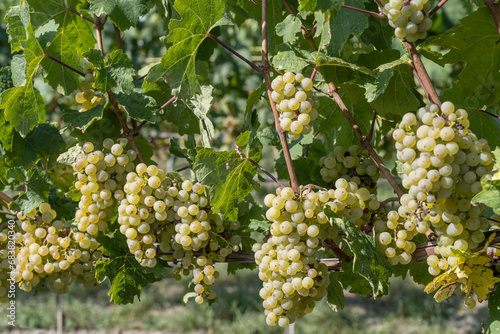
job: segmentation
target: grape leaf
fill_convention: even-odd
[[[343,309],[345,306],[345,299],[342,285],[336,280],[335,276],[330,272],[330,283],[327,290],[327,304],[332,310],[336,312],[340,309]]]
[[[143,287],[151,283],[161,280],[162,277],[168,274],[167,270],[160,259],[155,267],[151,268],[141,266],[127,248],[126,239],[121,233],[115,232],[112,237],[109,236],[99,235],[97,239],[101,246],[100,251],[109,258],[100,259],[96,264],[96,277],[100,283],[107,279],[111,282],[111,287],[109,292],[110,300],[117,304],[126,304],[133,303],[136,296],[140,301],[140,294]]]
[[[45,105],[42,97],[37,89],[33,87],[32,81],[29,81],[26,86],[17,87],[6,90],[0,96],[0,107],[5,109],[5,119],[10,122],[23,138],[37,125],[45,121]]]
[[[443,92],[443,100],[453,101],[456,106],[464,107],[470,110],[480,107],[484,105],[491,106],[497,105],[500,100],[500,78],[498,74],[500,67],[500,46],[497,27],[491,17],[491,14],[487,8],[481,8],[476,11],[471,13],[459,21],[463,24],[453,29],[450,36],[455,39],[463,42],[463,47],[457,48],[453,48],[444,56],[444,60],[448,63],[465,62],[465,66],[458,76],[458,80],[454,81],[453,85]]]
[[[18,211],[30,212],[34,208],[38,206],[43,202],[47,202],[50,188],[50,178],[44,171],[34,168],[26,170],[16,167],[8,170],[7,175],[24,184],[26,191],[20,193],[16,200],[9,205],[9,208]]]
[[[91,10],[97,15],[108,15],[109,19],[122,31],[129,29],[131,27],[135,27],[140,17],[146,14],[148,9],[145,1],[141,0],[89,0]]]
[[[85,130],[96,120],[102,119],[104,109],[102,104],[97,106],[84,112],[80,112],[76,110],[64,110],[62,114],[65,122],[75,127]]]
[[[100,50],[92,49],[85,53],[84,56],[94,65],[95,71],[95,77],[94,86],[96,90],[107,91],[112,89],[116,92],[122,91],[129,94],[134,90],[133,77],[135,73],[133,65],[127,55],[121,50],[115,50],[104,59]]]
[[[21,54],[17,54],[12,57],[11,63],[12,79],[13,85],[14,87],[23,86],[26,84],[26,58]]]
[[[295,72],[302,72],[302,70],[310,64],[306,61],[297,57],[293,51],[279,51],[276,55],[272,57],[272,63],[273,67],[280,70],[285,71],[285,70]]]
[[[154,112],[155,100],[148,96],[142,94],[136,91],[130,94],[120,93],[115,94],[115,96],[117,101],[131,118],[141,121],[147,121],[152,123],[156,123],[156,116]]]
[[[328,48],[328,53],[335,57],[339,57],[344,46],[350,35],[359,36],[368,28],[369,24],[368,15],[359,12],[344,8],[341,8],[335,15],[331,23],[331,34],[336,37],[333,38]],[[346,0],[345,4],[356,8],[365,9],[363,0]]]
[[[402,115],[407,112],[416,110],[419,106],[421,101],[413,93],[415,86],[414,77],[411,70],[407,64],[403,64],[393,68],[384,70],[378,73],[378,79],[376,85],[370,86],[367,90],[365,94],[368,100],[379,115],[383,116],[390,115]]]
[[[95,46],[95,39],[93,35],[93,24],[87,21],[82,19],[73,13],[67,10],[68,7],[74,8],[78,5],[78,0],[53,0],[49,2],[36,0],[27,0],[22,4],[30,14],[32,27],[38,27],[35,32],[35,36],[43,49],[43,53],[51,56],[76,69],[81,69],[80,60],[82,53]],[[55,89],[63,95],[67,95],[77,89],[79,86],[81,78],[79,74],[46,57],[45,56],[41,64],[45,80]],[[85,10],[81,14],[88,15]],[[27,33],[31,33],[29,28]]]
[[[242,157],[235,151],[228,152],[226,151],[216,152],[212,149],[206,148],[201,148],[198,152],[192,168],[195,173],[198,180],[203,183],[210,186],[210,202],[215,212],[221,211],[229,220],[238,220],[238,211],[237,204],[241,202],[247,195],[251,193],[258,184],[253,179],[257,173],[257,167],[244,157]],[[250,158],[257,162],[260,161],[262,153],[262,146],[258,140],[253,140],[248,158]]]
[[[47,123],[39,125],[30,132],[26,138],[27,145],[36,152],[44,151],[50,153],[60,153],[64,140],[60,134],[57,128]]]
[[[469,112],[469,117],[470,125],[469,130],[473,132],[479,138],[484,138],[488,140],[490,147],[494,148],[500,145],[500,120],[496,118],[486,114],[477,111],[475,112]]]
[[[497,284],[497,288],[494,291],[490,293],[488,300],[489,317],[487,323],[487,327],[485,333],[488,334],[500,334],[500,290]]]
[[[283,41],[287,43],[294,43],[298,37],[296,36],[301,30],[301,19],[294,15],[288,15],[285,19],[276,26],[276,35],[283,37]]]
[[[12,53],[16,52],[21,50],[21,41],[26,41],[26,27],[30,19],[29,14],[22,6],[12,6],[6,11],[4,19],[6,22],[6,31],[9,35],[9,41],[11,52]]]
[[[354,255],[353,264],[353,272],[359,274],[368,281],[372,289],[374,297],[387,294],[388,290],[388,281],[392,274],[391,266],[387,261],[384,253],[378,246],[374,238],[367,235],[361,232],[358,227],[352,224],[344,217],[340,218],[327,207],[325,207],[325,214],[332,220],[332,224],[346,235],[345,241]]]
[[[317,0],[299,0],[300,6],[300,10],[303,11],[314,11],[314,10],[316,6]]]
[[[10,88],[14,87],[12,79],[12,75],[11,68],[12,67],[8,66],[0,69],[0,94],[4,91]]]
[[[194,94],[202,91],[196,73],[196,56],[198,49],[211,30],[215,27],[226,21],[218,22],[223,18],[225,5],[225,0],[214,0],[207,3],[197,0],[184,0],[175,2],[174,7],[182,18],[182,20],[172,19],[169,24],[170,35],[166,38],[168,43],[173,43],[162,58],[162,62],[151,68],[146,80],[149,81],[156,81],[162,77],[168,78],[170,86],[172,89],[172,94],[180,98],[188,98]]]

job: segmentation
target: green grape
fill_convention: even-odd
[[[318,117],[318,113],[315,108],[319,107],[319,101],[312,98],[311,91],[313,87],[313,80],[306,78],[300,73],[295,74],[291,72],[286,72],[283,76],[279,76],[274,79],[271,84],[273,91],[270,97],[277,103],[276,108],[280,113],[280,126],[288,133],[288,137],[293,140],[298,139],[301,134],[307,134],[311,132],[313,127],[312,124]]]
[[[272,236],[263,244],[254,244],[252,249],[255,253],[255,260],[259,268],[259,277],[264,284],[259,293],[260,297],[264,300],[263,305],[265,309],[266,323],[271,326],[277,325],[285,327],[312,310],[317,302],[325,295],[328,284],[328,275],[326,266],[316,260],[319,246],[326,236],[336,235],[336,231],[329,222],[322,209],[326,203],[332,199],[328,191],[315,192],[308,190],[302,190],[300,198],[296,199],[292,189],[285,187],[277,190],[277,195],[268,194],[264,201],[268,209],[265,216],[272,222],[270,231]]]

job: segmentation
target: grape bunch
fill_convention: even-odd
[[[330,190],[333,194],[332,200],[329,204],[332,210],[341,216],[345,217],[352,223],[358,226],[370,221],[374,213],[381,206],[376,196],[376,187],[377,181],[380,177],[380,171],[373,162],[365,150],[356,145],[353,145],[346,150],[343,146],[338,146],[326,156],[321,158],[319,162],[321,168],[320,172],[324,181],[329,182]]]
[[[78,227],[79,231],[88,233],[92,236],[96,236],[99,232],[107,229],[109,220],[115,213],[117,201],[123,199],[124,195],[122,188],[126,180],[124,174],[134,170],[137,155],[135,151],[131,149],[125,151],[127,140],[122,138],[116,144],[112,139],[108,138],[103,141],[103,149],[95,150],[93,144],[88,142],[83,145],[84,152],[77,157],[77,161],[74,165],[74,170],[77,174],[78,181],[75,182],[75,187],[82,195],[79,202],[79,208],[75,214],[75,218],[78,222]]]
[[[295,199],[295,195],[292,188],[277,188],[277,195],[268,194],[263,201],[268,208],[266,215],[267,219],[272,222],[270,229],[271,235],[267,241],[262,244],[258,243],[254,244],[255,260],[259,267],[259,277],[263,283],[263,287],[260,292],[265,310],[267,324],[273,326],[277,324],[282,327],[286,327],[305,314],[311,312],[318,301],[325,296],[329,282],[327,265],[317,262],[318,251],[322,244],[327,238],[334,237],[338,232],[330,223],[323,210],[324,204],[331,200],[331,193],[324,191],[313,192],[308,189],[304,190],[299,199]]]
[[[124,186],[125,197],[120,200],[118,221],[120,225],[120,230],[127,238],[127,242],[130,252],[134,254],[137,261],[143,266],[154,267],[157,262],[157,257],[167,261],[174,261],[174,277],[180,279],[181,272],[187,275],[193,272],[197,303],[203,303],[204,297],[215,299],[215,292],[210,288],[218,274],[213,267],[214,261],[224,261],[231,253],[239,250],[241,239],[239,235],[229,232],[239,229],[239,222],[223,221],[219,215],[212,212],[206,195],[207,189],[204,185],[187,180],[180,182],[176,179],[169,178],[164,171],[153,165],[148,166],[140,162],[136,167],[135,172],[129,172],[126,177],[127,182]],[[157,254],[157,245],[159,250],[161,254]]]
[[[87,287],[99,285],[95,279],[95,262],[103,256],[97,249],[100,245],[87,234],[79,232],[76,233],[69,228],[64,228],[64,221],[56,220],[57,212],[47,203],[42,203],[39,207],[26,214],[18,214],[21,224],[21,228],[24,233],[16,233],[15,241],[18,246],[16,270],[12,271],[12,276],[23,291],[30,291],[44,281],[48,288],[55,293],[62,293],[67,291],[67,287],[72,281],[76,280]]]
[[[106,103],[106,99],[103,93],[99,91],[93,89],[93,85],[95,80],[93,72],[93,65],[86,58],[82,58],[80,62],[83,68],[83,72],[85,76],[84,80],[80,83],[80,87],[82,91],[76,94],[75,99],[77,103],[82,104],[82,108],[79,109],[79,112],[84,112],[93,108],[98,105],[102,105]]]
[[[289,138],[293,140],[298,139],[301,134],[309,134],[312,130],[312,122],[316,120],[318,115],[319,100],[314,98],[311,90],[313,89],[313,82],[310,78],[306,78],[300,73],[287,72],[283,75],[279,75],[272,81],[271,86],[273,90],[271,94],[272,100],[276,103],[276,107],[280,114],[280,125],[283,130],[287,131]]]
[[[427,16],[432,6],[427,0],[412,0],[407,2],[402,0],[381,1],[384,5],[383,13],[387,16],[389,23],[395,30],[395,36],[408,42],[414,42],[419,39],[423,39],[427,36],[427,32],[432,26],[432,20]]]
[[[396,141],[397,155],[403,174],[402,185],[409,191],[401,199],[397,214],[404,220],[403,226],[407,233],[415,230],[419,233],[426,233],[430,228],[438,237],[436,250],[436,256],[428,257],[429,271],[432,275],[437,275],[443,270],[457,265],[464,258],[453,251],[471,252],[486,238],[481,230],[486,230],[490,226],[488,220],[481,216],[485,209],[485,205],[471,203],[472,197],[481,191],[481,178],[490,173],[493,167],[491,149],[485,139],[478,139],[476,135],[469,130],[469,122],[467,112],[463,109],[456,109],[451,102],[444,102],[440,108],[433,104],[418,110],[417,115],[410,113],[404,115],[398,129],[393,132],[393,137]],[[382,244],[389,242],[384,230],[378,237]],[[398,230],[396,234],[403,233]]]

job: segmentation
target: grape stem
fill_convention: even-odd
[[[259,66],[255,64],[248,59],[243,56],[239,53],[212,34],[208,32],[206,35],[212,39],[227,50],[246,63],[253,69],[257,72],[261,72],[262,68]]]
[[[354,259],[352,257],[347,255],[332,239],[326,239],[322,244],[322,246],[326,249],[332,250],[337,257],[341,260],[346,262],[350,262]]]
[[[497,119],[500,119],[500,116],[487,111],[482,109],[477,110],[482,113],[486,114]]]
[[[66,10],[71,12],[75,14],[85,20],[94,24],[94,20],[91,19],[75,10],[71,8],[67,7]]]
[[[297,196],[300,195],[300,187],[293,164],[287,140],[285,131],[281,128],[278,111],[277,111],[275,102],[271,99],[272,87],[271,89],[270,69],[271,69],[268,58],[268,43],[267,34],[268,30],[267,23],[267,0],[262,0],[262,71],[264,78],[268,95],[268,97],[274,117],[276,130],[279,136],[282,146],[287,168],[290,178],[291,186],[294,192]]]
[[[314,35],[312,30],[310,30],[301,23],[301,28],[302,34],[304,38],[308,43],[313,50],[317,51],[318,49],[314,40],[312,36]],[[297,15],[293,8],[291,6],[286,0],[282,0],[283,5],[284,5],[287,10],[291,15],[295,16]],[[316,28],[312,29],[315,30],[315,29]]]
[[[42,56],[48,58],[61,65],[80,75],[81,76],[85,77],[85,74],[82,72],[63,62],[57,59],[50,55],[46,54],[45,54]]]
[[[380,1],[381,0],[374,0],[378,6],[380,12],[382,13],[384,8],[384,7]]]
[[[123,136],[128,140],[130,144],[132,149],[136,152],[138,162],[145,163],[136,144],[134,140],[132,131],[127,125],[125,120],[121,112],[116,99],[112,91],[110,90],[106,92],[113,107],[111,108],[113,113],[115,114],[119,121],[123,132]],[[102,40],[102,30],[103,24],[100,20],[99,17],[94,14],[94,27],[95,27],[98,44],[99,49],[104,57],[104,52]],[[107,19],[107,15],[105,19]]]
[[[101,52],[103,57],[104,57],[104,51],[102,37],[102,24],[98,16],[94,14],[94,24],[96,31],[96,37],[98,45],[98,47]]]
[[[362,132],[352,116],[349,111],[339,94],[337,88],[333,83],[328,83],[330,89],[329,96],[334,99],[346,118],[349,123],[353,129],[360,143],[368,152],[370,156],[374,162],[381,171],[399,197],[403,196],[404,194],[403,190],[399,186],[389,170],[382,161],[371,145],[366,136]]]
[[[434,87],[432,82],[418,53],[416,49],[414,44],[404,41],[403,42],[409,53],[413,63],[414,68],[417,74],[418,80],[424,90],[429,97],[429,100],[440,107],[441,106],[441,102],[436,90]],[[441,114],[441,111],[438,112]]]
[[[429,17],[431,17],[443,6],[445,5],[448,0],[443,0],[439,2],[429,13]]]
[[[483,0],[484,3],[489,9],[493,18],[498,29],[499,35],[500,33],[500,5],[499,5],[497,0]]]
[[[344,8],[363,13],[368,14],[374,17],[378,18],[382,18],[386,17],[382,14],[380,13],[377,13],[369,11],[354,7],[342,4],[341,7]]]
[[[280,186],[283,187],[285,187],[285,185],[275,177],[268,171],[262,167],[262,166],[252,159],[247,157],[244,157],[242,152],[239,146],[237,144],[235,148],[235,149],[241,160],[246,160],[248,161],[258,168],[274,181],[276,183]]]
[[[118,49],[123,50],[123,44],[121,36],[121,32],[119,28],[114,24],[113,23],[115,37],[117,48]]]

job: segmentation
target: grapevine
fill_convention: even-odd
[[[109,286],[110,300],[118,304],[138,303],[142,289],[160,280],[189,278],[188,291],[183,299],[211,305],[224,297],[213,289],[226,267],[229,274],[253,268],[264,312],[261,323],[286,328],[311,313],[324,298],[336,312],[345,306],[344,290],[377,299],[389,293],[391,276],[411,277],[438,302],[456,297],[470,309],[487,300],[492,311],[484,332],[495,333],[499,276],[499,150],[498,37],[500,33],[500,4],[489,0],[446,5],[447,1],[409,0],[380,0],[360,2],[180,0],[159,4],[155,1],[115,2],[103,6],[98,0],[63,1],[13,0],[2,6],[2,24],[11,53],[0,60],[0,304],[11,305],[11,282],[26,293],[45,290],[57,294],[66,294],[73,281],[87,288]]]

